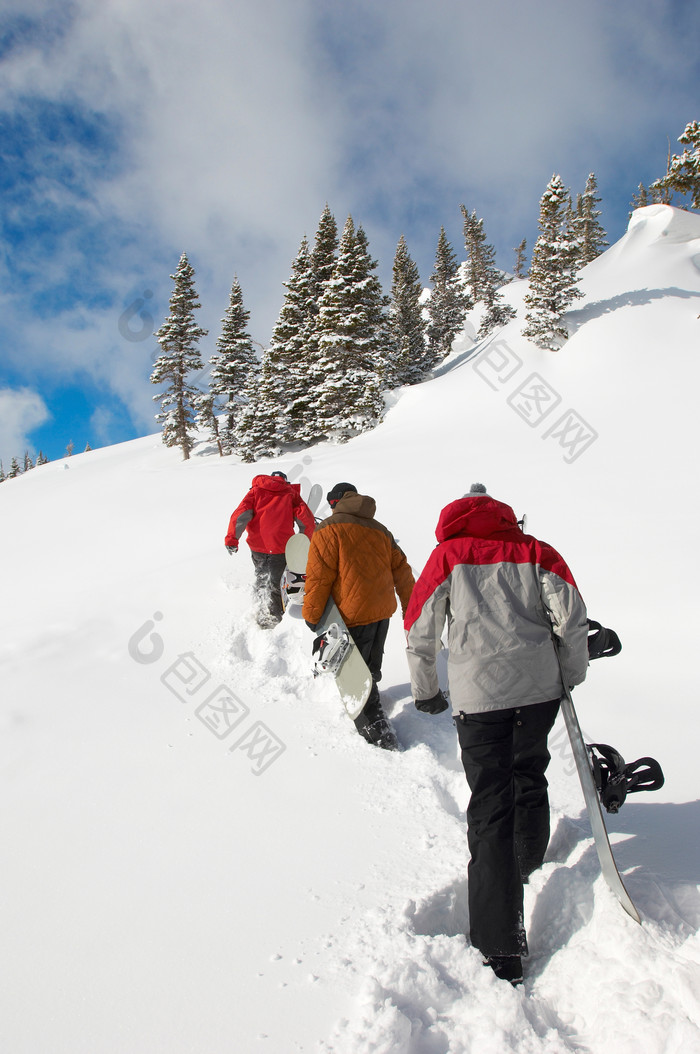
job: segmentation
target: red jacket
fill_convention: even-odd
[[[253,551],[270,554],[284,554],[286,542],[294,532],[295,524],[299,527],[300,533],[313,534],[315,523],[314,515],[300,496],[300,484],[292,484],[277,476],[258,475],[253,479],[251,488],[231,516],[225,542],[226,546],[235,546],[247,527],[247,543]]]

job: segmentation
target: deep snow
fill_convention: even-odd
[[[308,488],[348,479],[378,500],[378,517],[395,533],[418,573],[431,549],[439,510],[478,480],[528,518],[528,530],[556,545],[571,566],[593,617],[617,629],[624,644],[620,657],[596,663],[574,698],[587,737],[615,744],[629,760],[651,752],[662,762],[668,780],[661,793],[635,796],[608,824],[620,869],[644,920],[641,928],[627,917],[602,882],[562,726],[552,736],[553,836],[545,866],[525,891],[530,954],[522,990],[498,982],[466,941],[466,789],[450,715],[419,715],[410,701],[400,619],[392,624],[381,689],[404,750],[391,755],[364,744],[341,709],[333,686],[310,676],[308,631],[289,616],[273,631],[258,630],[251,613],[252,567],[245,548],[230,558],[222,545],[229,514],[257,471],[202,445],[186,464],[154,436],[47,465],[0,487],[3,565],[0,729],[3,955],[0,982],[0,1049],[16,1054],[118,1054],[326,1051],[416,1054],[591,1051],[643,1054],[700,1053],[700,820],[695,735],[698,566],[694,557],[699,491],[695,462],[700,294],[700,217],[654,205],[634,213],[628,234],[586,269],[567,344],[558,354],[540,351],[519,337],[522,316],[477,348],[473,319],[433,381],[401,392],[380,428],[339,447],[327,443],[275,463]],[[526,284],[512,283],[507,297],[520,310]],[[233,699],[228,728],[214,707]]]

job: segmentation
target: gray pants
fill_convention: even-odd
[[[260,553],[250,550],[254,566],[256,579],[256,589],[260,607],[258,621],[262,624],[268,625],[279,622],[283,615],[282,597],[280,587],[280,582],[286,566],[285,553],[277,554]]]

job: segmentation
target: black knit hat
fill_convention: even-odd
[[[342,482],[336,484],[328,493],[326,497],[329,504],[332,509],[342,497],[348,492],[352,492],[357,493],[357,488],[351,484],[346,482]]]

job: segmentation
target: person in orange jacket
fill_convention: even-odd
[[[245,529],[255,571],[256,585],[260,606],[257,621],[261,627],[268,628],[278,623],[284,613],[279,585],[286,565],[285,545],[297,525],[300,533],[313,534],[315,523],[314,515],[301,497],[299,484],[288,483],[285,473],[278,470],[268,475],[259,475],[253,478],[251,488],[231,516],[224,544],[231,555],[237,553],[239,540]]]
[[[304,599],[302,614],[309,627],[315,630],[331,595],[372,676],[372,690],[363,710],[355,720],[356,729],[369,742],[387,749],[395,749],[399,746],[382,708],[377,683],[380,679],[383,654],[390,618],[397,608],[396,592],[405,615],[414,584],[414,578],[405,556],[389,530],[375,519],[376,503],[373,498],[359,494],[353,484],[339,482],[326,496],[333,513],[317,526],[311,542],[307,565]]]

